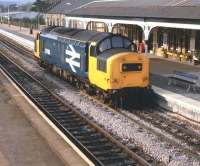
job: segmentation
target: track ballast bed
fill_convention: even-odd
[[[3,70],[20,88],[24,92],[42,111],[72,142],[96,165],[145,165],[150,165],[149,163],[135,153],[129,150],[128,148],[117,141],[107,133],[86,118],[81,115],[72,104],[64,102],[65,104],[40,83],[24,71],[18,66],[13,62],[1,54],[0,55],[0,65]]]

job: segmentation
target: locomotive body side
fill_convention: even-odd
[[[87,44],[85,43],[80,41],[69,39],[54,35],[45,34],[41,34],[40,39],[43,46],[41,50],[41,60],[50,65],[54,65],[59,68],[65,71],[73,74],[82,79],[86,79],[88,74],[88,70],[87,63],[88,65]]]

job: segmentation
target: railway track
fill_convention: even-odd
[[[27,55],[31,57],[32,59],[33,57],[33,51],[32,51],[28,49],[22,45],[7,37],[1,34],[0,33],[0,38],[1,44],[4,44],[2,45],[9,49],[13,49],[11,50],[16,51],[21,54],[27,56]]]
[[[98,99],[94,99],[94,97],[92,97],[86,94],[82,94],[84,95],[92,101],[96,100],[94,102],[99,104],[97,105],[102,105],[102,107],[106,108],[113,113],[117,111],[117,112],[131,121],[150,131],[172,143],[174,143],[178,145],[182,143],[187,145],[189,147],[183,147],[183,149],[187,151],[192,155],[194,154],[200,161],[200,132],[198,133],[194,131],[193,132],[189,126],[186,126],[190,123],[186,123],[177,118],[165,114],[165,110],[159,107],[142,110],[124,110],[120,108],[119,109],[115,109],[111,108],[105,104],[101,103]],[[170,135],[174,137],[175,139],[179,140],[179,144],[175,141],[171,140],[171,138],[167,138],[165,134],[165,132]],[[149,124],[153,125],[156,129],[160,130],[160,132],[149,126]],[[193,125],[196,130],[200,129],[197,125]],[[143,122],[138,121],[138,119],[143,120],[147,124],[141,123]],[[137,119],[138,118],[134,119],[135,116],[139,118]],[[132,116],[129,115],[131,114]]]
[[[87,118],[80,114],[76,107],[70,103],[64,103],[56,96],[52,93],[39,82],[23,70],[16,64],[2,54],[0,54],[0,65],[3,70],[20,88],[42,111],[73,143],[96,165],[152,165],[141,156],[145,157],[145,154],[140,154],[140,156],[125,146],[115,139],[109,134],[92,122]]]
[[[157,128],[166,132],[167,133],[171,134],[174,137],[184,142],[192,148],[189,150],[198,155],[200,154],[200,144],[199,135],[194,132],[190,131],[190,130],[183,122],[183,124],[178,121],[171,120],[173,119],[169,117],[163,117],[160,112],[159,108],[157,109],[156,107],[156,109],[152,111],[148,110],[144,111],[137,111],[133,110],[132,113],[141,119],[149,123],[150,123]],[[19,52],[19,46],[18,48],[10,46],[16,51]],[[126,114],[122,113],[125,116],[131,120],[134,120],[126,115]],[[98,102],[98,104],[102,104],[103,107],[107,106],[106,105],[102,103]],[[94,100],[92,96],[90,100]],[[149,161],[153,159],[148,159]],[[22,54],[25,55],[25,53]],[[163,112],[162,109],[161,112]],[[145,154],[142,155],[145,156]]]
[[[160,109],[162,108],[156,108],[154,111],[153,109],[150,111],[139,111],[135,112],[134,110],[134,114],[138,116],[140,118],[150,123],[154,126],[172,135],[179,140],[180,140],[187,144],[190,148],[192,152],[198,154],[196,155],[200,155],[200,134],[197,133],[193,131],[188,127],[186,123],[182,123],[176,119],[171,118],[168,116],[169,117],[164,116],[163,110]]]

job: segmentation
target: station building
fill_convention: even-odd
[[[63,0],[48,11],[46,19],[49,26],[54,25],[59,25],[74,28],[79,28],[104,32],[110,32],[124,35],[131,39],[135,45],[135,50],[139,52],[145,52],[160,56],[176,58],[182,61],[188,61],[192,59],[200,59],[200,1],[192,0],[115,0],[101,0],[97,1],[89,0]]]

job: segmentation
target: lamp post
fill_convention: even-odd
[[[10,5],[8,5],[8,24],[10,27]]]

